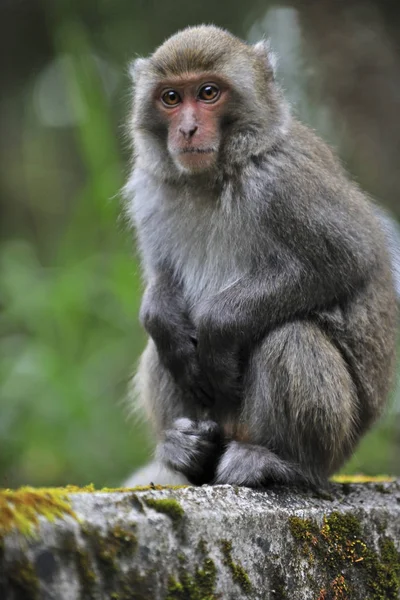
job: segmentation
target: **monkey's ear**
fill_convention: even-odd
[[[278,64],[278,57],[276,53],[272,51],[271,45],[269,40],[263,39],[254,45],[253,47],[256,53],[259,56],[265,60],[266,66],[272,73],[273,77],[277,76],[276,75]]]
[[[141,72],[143,71],[146,66],[148,62],[148,60],[144,58],[136,58],[129,66],[129,72],[133,82],[136,82],[139,77]]]

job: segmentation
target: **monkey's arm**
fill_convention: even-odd
[[[200,370],[196,348],[196,335],[194,326],[188,316],[180,289],[169,272],[165,269],[155,275],[145,290],[140,311],[140,319],[144,327],[155,343],[161,361],[170,372],[177,383],[184,392],[188,392],[189,397],[194,397],[199,401],[206,405],[210,403],[210,399],[200,382]]]
[[[250,347],[276,326],[293,319],[306,317],[312,312],[328,308],[351,297],[367,283],[379,261],[379,250],[369,238],[368,228],[359,227],[346,216],[342,215],[337,207],[333,210],[319,206],[314,214],[311,206],[307,212],[296,215],[294,210],[289,221],[284,219],[274,225],[275,239],[266,255],[251,272],[223,291],[209,299],[199,308],[198,345],[200,363],[210,382],[212,388],[225,396],[238,377],[238,360],[232,360],[232,356]]]

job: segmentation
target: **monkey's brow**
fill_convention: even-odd
[[[208,80],[216,81],[222,81],[221,76],[212,71],[203,71],[201,72],[189,72],[169,77],[163,77],[160,81],[160,85],[172,85],[180,86],[192,83],[201,83]]]

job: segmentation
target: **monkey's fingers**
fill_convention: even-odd
[[[164,435],[164,441],[157,447],[157,457],[169,467],[184,474],[194,484],[201,485],[212,480],[215,475],[216,464],[222,450],[222,438],[219,426],[211,421],[197,422],[187,418],[180,418],[174,422],[174,427],[166,431]]]
[[[182,417],[174,420],[172,431],[175,430],[186,435],[197,435],[204,439],[218,444],[222,438],[222,431],[220,425],[216,422],[210,419],[199,420],[195,421],[186,417]]]
[[[211,442],[217,447],[222,447],[224,442],[223,441],[224,438],[221,426],[216,422],[210,419],[205,420],[199,420],[196,424],[198,433],[202,438]]]

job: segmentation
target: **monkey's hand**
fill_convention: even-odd
[[[199,361],[203,376],[208,384],[208,389],[212,390],[212,394],[216,401],[240,401],[242,389],[242,370],[241,361],[244,347],[234,328],[225,319],[226,317],[219,314],[213,314],[214,310],[206,313],[204,317],[199,320],[198,333],[198,344],[197,348]]]
[[[210,389],[202,376],[196,348],[197,338],[195,328],[186,313],[182,304],[182,299],[164,283],[160,281],[147,289],[142,302],[140,317],[142,324],[153,340],[156,346],[160,360],[188,399],[192,399],[206,406],[211,406],[213,402]]]
[[[185,475],[189,481],[195,485],[201,485],[211,482],[214,478],[217,465],[223,450],[223,439],[219,425],[211,420],[195,422],[187,418],[180,418],[174,422],[172,428],[165,431],[164,440],[157,446],[157,458],[169,467]]]

